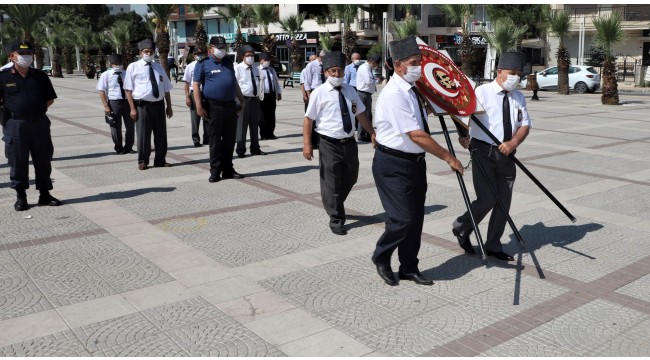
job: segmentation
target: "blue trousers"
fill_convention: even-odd
[[[45,116],[39,120],[26,120],[9,119],[3,130],[3,140],[5,144],[5,155],[8,160],[10,171],[11,188],[18,190],[25,190],[29,188],[29,163],[30,153],[35,170],[35,181],[36,189],[41,190],[49,190],[53,189],[51,178],[51,173],[52,169],[51,164],[54,149],[50,134],[50,120]]]

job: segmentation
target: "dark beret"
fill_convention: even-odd
[[[243,56],[246,52],[250,52],[254,53],[254,50],[252,46],[248,45],[243,45],[240,50],[240,54]]]
[[[322,57],[322,61],[323,69],[326,70],[332,67],[341,67],[341,68],[345,67],[346,57],[342,52],[338,51],[331,51],[333,52],[328,52]]]
[[[259,59],[262,60],[270,60],[270,54],[267,52],[263,52],[259,54]]]
[[[498,64],[497,68],[499,69],[512,70],[516,70],[523,71],[524,62],[525,56],[522,52],[505,52],[500,55]]]
[[[150,49],[154,50],[155,48],[155,43],[150,39],[147,39],[143,40],[138,43],[138,47],[139,51],[141,51],[145,49]]]
[[[221,36],[214,36],[210,38],[209,44],[217,46],[218,45],[225,45],[227,44],[225,38]]]
[[[373,54],[368,57],[368,60],[378,63],[379,63],[380,59],[381,59],[381,55],[379,54]]]
[[[34,46],[31,42],[22,40],[18,40],[13,43],[11,47],[11,51],[34,51]]]
[[[410,36],[403,39],[395,41],[391,41],[389,44],[390,52],[393,60],[399,60],[401,61],[415,55],[420,55],[421,53],[414,36]]]
[[[122,55],[114,53],[108,56],[108,60],[110,64],[122,64],[123,60],[123,59]]]

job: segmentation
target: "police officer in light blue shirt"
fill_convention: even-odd
[[[237,115],[235,97],[239,98],[242,106],[246,107],[246,100],[243,96],[236,78],[233,63],[226,56],[226,42],[224,37],[215,36],[210,39],[210,47],[208,56],[196,64],[194,71],[193,92],[197,115],[208,119],[208,125],[210,156],[210,173],[209,182],[213,183],[225,179],[240,179],[245,177],[234,170],[232,161],[237,127]]]

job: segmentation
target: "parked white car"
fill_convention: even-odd
[[[579,93],[593,92],[600,87],[600,76],[594,68],[590,66],[580,66],[576,65],[569,68],[569,88]],[[558,85],[558,70],[557,66],[554,66],[537,73],[537,82],[540,89],[546,89],[548,90],[557,89]],[[520,85],[525,88],[527,84],[527,79],[525,76]]]

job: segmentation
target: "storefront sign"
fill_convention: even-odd
[[[300,32],[296,34],[296,41],[300,44],[318,44],[319,34],[316,30],[313,32]],[[294,39],[287,33],[277,33],[273,35],[275,35],[276,41],[286,43],[287,41],[291,41]]]
[[[481,36],[479,35],[472,35],[471,34],[470,39],[471,40],[473,45],[485,45],[487,44],[487,40]],[[455,34],[454,37],[454,43],[457,44],[461,44],[463,38],[462,34]]]
[[[214,36],[219,36],[224,37],[227,43],[231,43],[235,41],[237,33],[221,33],[219,34],[208,34],[208,39],[209,39]],[[247,42],[248,40],[248,34],[246,33],[242,33],[242,37],[243,41]]]

